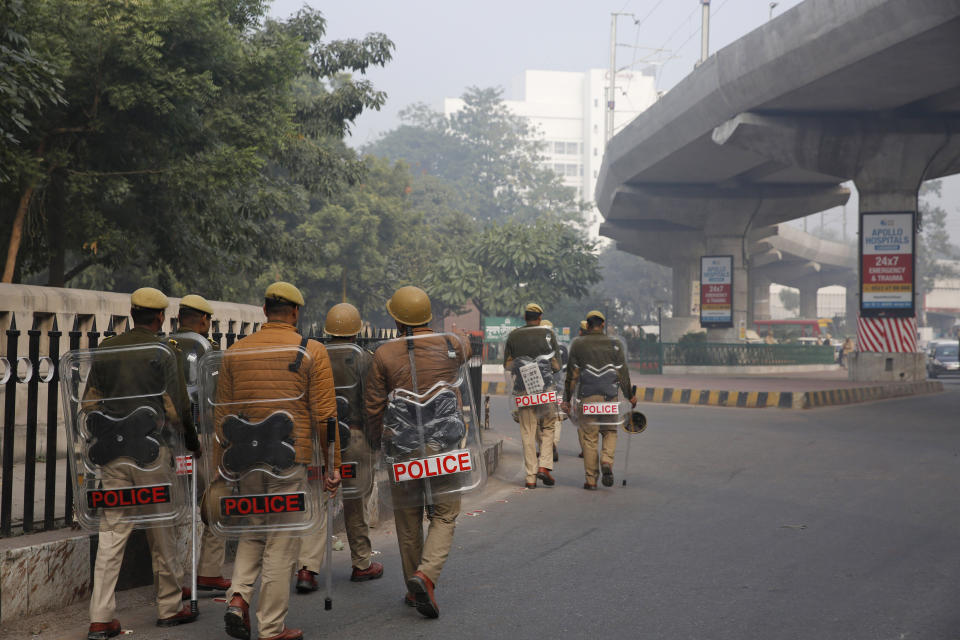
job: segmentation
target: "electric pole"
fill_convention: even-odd
[[[701,55],[699,63],[700,64],[704,63],[709,56],[709,32],[710,10],[710,0],[701,0],[702,8],[702,25],[701,32],[702,36],[701,45]]]

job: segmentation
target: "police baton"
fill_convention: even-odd
[[[627,484],[626,476],[627,476],[628,465],[630,448],[632,437],[628,436],[627,442],[627,446],[624,459],[624,463],[622,483],[621,487],[625,487]],[[637,388],[634,384],[631,389],[631,397],[635,397],[637,392]],[[632,420],[632,415],[627,418]]]
[[[324,604],[324,610],[332,610],[332,549],[333,527],[333,495],[332,490],[327,498],[326,511],[327,526],[325,567],[326,593]],[[338,422],[336,418],[327,418],[327,442],[328,446],[327,457],[327,475],[332,478],[334,467],[334,454]]]
[[[198,600],[197,571],[198,564],[197,559],[197,473],[197,465],[196,454],[192,453],[190,457],[191,465],[190,473],[191,483],[191,591],[190,610],[192,615],[196,616],[199,612]]]

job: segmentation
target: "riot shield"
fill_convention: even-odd
[[[168,338],[181,353],[181,360],[188,393],[192,404],[199,405],[199,388],[200,384],[199,361],[204,355],[212,350],[212,345],[205,337],[198,333],[191,331],[184,331],[167,336]]]
[[[526,408],[536,409],[538,418],[559,417],[560,413],[559,404],[562,399],[562,384],[561,371],[553,371],[553,363],[557,360],[557,356],[553,351],[536,357],[520,356],[513,359],[509,370],[505,371],[507,387],[511,393],[511,410],[515,411]]]
[[[307,535],[319,529],[322,516],[321,449],[314,429],[310,426],[304,434],[297,426],[311,421],[308,404],[309,372],[312,366],[311,356],[299,345],[272,347],[244,347],[239,343],[228,350],[209,352],[199,360],[201,437],[210,459],[203,469],[212,499],[208,499],[204,519],[215,535],[228,538],[269,533],[299,536]],[[308,460],[298,460],[298,451],[309,451]]]
[[[61,358],[59,368],[64,415],[69,442],[68,459],[74,486],[75,513],[80,526],[89,531],[112,529],[122,523],[144,528],[174,525],[185,520],[189,512],[187,476],[177,476],[173,461],[185,453],[184,440],[175,407],[181,405],[176,353],[166,344],[152,342],[139,345],[70,351]]]
[[[368,438],[365,418],[363,384],[372,357],[370,353],[355,344],[334,342],[326,345],[332,368],[335,383],[341,454],[341,491],[343,500],[366,497],[372,491],[375,465],[375,455]]]
[[[410,381],[389,391],[382,424],[381,453],[378,466],[378,480],[384,484],[379,496],[390,506],[398,508],[432,505],[444,500],[482,487],[486,479],[479,425],[479,415],[475,407],[464,355],[469,353],[469,346],[457,335],[430,333],[394,339],[379,347],[397,367],[390,378]]]
[[[615,431],[628,421],[631,407],[628,399],[623,397],[618,378],[626,366],[626,346],[621,339],[608,337],[609,343],[602,348],[592,345],[590,356],[593,362],[579,367],[571,401],[571,420],[580,428],[587,424],[595,425],[602,431]],[[571,353],[578,349],[577,344],[584,337],[579,337],[571,343]]]

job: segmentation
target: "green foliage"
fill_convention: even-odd
[[[797,289],[784,287],[780,289],[778,296],[781,302],[786,310],[795,313],[799,311],[800,301],[800,295]]]
[[[18,200],[33,187],[18,268],[20,278],[45,278],[50,285],[74,282],[88,286],[128,289],[150,282],[174,294],[194,290],[226,299],[256,300],[266,265],[283,263],[295,248],[284,234],[309,221],[310,204],[359,180],[365,168],[339,140],[363,108],[379,108],[386,97],[364,80],[353,81],[346,73],[387,62],[394,46],[384,35],[372,34],[362,41],[322,42],[326,24],[319,13],[306,8],[287,21],[264,20],[265,3],[254,0],[35,0],[16,24],[62,79],[67,103],[44,108],[19,154],[37,159],[33,175],[21,170],[14,183],[0,189],[0,218],[9,229]]]
[[[932,195],[940,196],[941,184],[938,180],[922,184],[920,191],[919,213],[922,224],[920,232],[917,236],[916,259],[916,278],[919,300],[934,288],[936,279],[956,277],[957,273],[948,261],[960,259],[960,249],[951,242],[946,226],[946,212],[942,207],[934,205],[928,198]]]
[[[404,124],[365,149],[365,153],[408,162],[413,171],[439,177],[452,186],[460,198],[462,210],[478,221],[502,222],[511,218],[532,221],[544,215],[551,215],[569,220],[578,220],[581,212],[572,189],[564,186],[557,174],[542,165],[541,143],[525,119],[508,112],[500,89],[470,87],[463,96],[465,107],[447,118],[422,104],[415,104],[400,113]]]
[[[671,298],[672,275],[670,269],[619,250],[611,242],[601,250],[598,257],[600,271],[602,278],[598,285],[590,288],[587,294],[580,298],[564,298],[547,315],[559,326],[576,327],[591,309],[599,309],[605,314],[608,326],[620,328],[625,325],[656,323],[658,301],[663,303],[664,312],[668,311]]]
[[[19,171],[29,170],[32,159],[19,153],[23,137],[34,129],[34,118],[48,105],[63,104],[63,86],[53,67],[36,53],[25,35],[17,31],[25,12],[22,0],[5,0],[0,6],[0,183],[8,182]],[[22,166],[25,161],[28,166]]]
[[[442,256],[428,281],[431,293],[453,308],[472,302],[483,316],[519,314],[525,304],[532,300],[548,307],[565,296],[580,297],[586,293],[590,285],[599,281],[600,276],[593,243],[584,239],[581,233],[569,224],[553,219],[539,219],[531,225],[516,219],[497,224],[491,223],[469,238],[462,252]]]

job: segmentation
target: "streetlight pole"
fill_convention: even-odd
[[[771,19],[775,8],[777,7],[779,3],[775,1],[769,3],[769,11],[768,20]]]
[[[701,0],[702,8],[702,25],[701,32],[702,36],[701,45],[701,54],[699,64],[701,64],[706,61],[709,56],[709,32],[710,10],[710,0]]]

